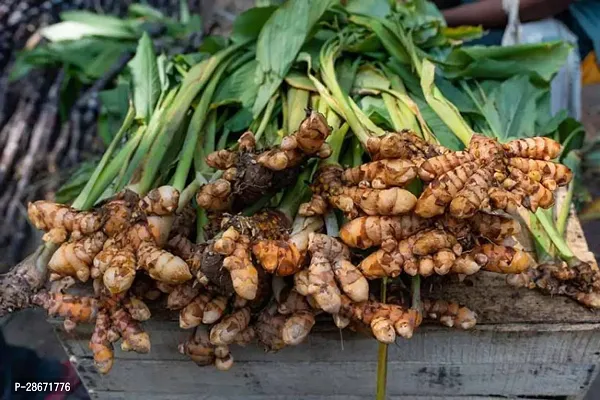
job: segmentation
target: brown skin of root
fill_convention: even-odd
[[[391,216],[404,214],[410,211],[414,208],[417,201],[416,197],[409,191],[399,188],[377,189],[354,187],[344,187],[340,196],[331,196],[330,201],[333,205],[341,210],[349,217],[354,218],[358,215],[358,210],[362,211],[364,214],[372,216]]]
[[[109,201],[101,207],[106,218],[106,220],[102,228],[104,233],[111,237],[113,237],[125,231],[130,227],[134,210],[137,205],[138,199],[136,194],[134,199],[128,199],[119,198]]]
[[[307,300],[306,296],[301,294],[297,290],[286,287],[282,292],[278,301],[277,311],[281,314],[288,315],[298,311],[307,311],[311,310],[311,307]]]
[[[139,205],[140,209],[147,214],[163,216],[172,214],[177,208],[180,194],[178,190],[171,186],[161,186],[150,191],[145,197],[141,199]]]
[[[245,346],[253,342],[256,337],[256,332],[254,328],[255,327],[250,326],[249,327],[237,334],[234,343],[240,346]]]
[[[449,302],[441,300],[423,299],[422,301],[423,313],[427,318],[437,320],[444,325],[450,327],[454,327],[462,329],[471,329],[476,325],[477,319],[476,313],[466,307],[462,307],[458,304],[453,302]]]
[[[341,316],[370,325],[374,335],[377,339],[386,343],[393,343],[397,334],[405,338],[411,338],[414,330],[421,322],[421,316],[416,310],[410,309],[406,309],[400,306],[391,304],[386,304],[373,301],[369,301],[358,303],[353,303],[348,297],[343,296],[340,311]]]
[[[111,266],[103,273],[103,282],[106,288],[112,293],[122,293],[128,290],[132,285],[136,275],[136,259],[133,251],[126,249],[120,249],[111,260]]]
[[[294,287],[297,292],[304,296],[309,296],[309,274],[308,269],[304,269],[294,274]]]
[[[180,353],[188,356],[197,364],[201,366],[212,365],[215,361],[215,346],[210,343],[209,337],[208,328],[204,326],[199,326],[189,338],[184,343],[180,343],[178,348]]]
[[[166,215],[162,216],[154,215],[148,215],[146,218],[147,226],[150,231],[155,242],[159,247],[163,248],[167,243],[171,227],[174,219],[174,215]]]
[[[521,202],[524,206],[535,212],[539,206],[546,209],[551,207],[554,203],[554,197],[553,193],[541,184],[533,180],[518,169],[509,167],[511,177],[515,184],[512,188],[506,188],[512,192],[516,192],[524,198]],[[507,184],[509,180],[505,180],[503,184]]]
[[[93,333],[89,343],[89,347],[93,354],[94,360],[94,364],[99,373],[104,374],[108,373],[113,366],[114,356],[112,343],[107,336],[110,329],[111,322],[109,316],[105,311],[101,311],[98,315]]]
[[[473,253],[480,253],[486,256],[488,261],[486,263],[482,268],[487,271],[508,274],[518,274],[527,270],[534,265],[534,260],[529,254],[524,251],[504,246],[493,244],[484,244],[477,248],[473,249]]]
[[[284,348],[286,344],[283,339],[282,332],[283,328],[288,317],[277,312],[277,308],[275,304],[272,305],[262,310],[255,325],[255,329],[256,335],[259,341],[264,347],[266,351],[274,352]]]
[[[352,168],[346,169],[341,176],[343,183],[347,185],[363,185],[372,187],[378,189],[382,189],[388,187],[401,187],[411,182],[417,175],[417,168],[411,161],[400,159],[385,159],[368,163]]]
[[[429,145],[409,130],[404,130],[398,133],[389,133],[383,136],[369,138],[367,145],[368,152],[373,160],[377,161],[383,159],[397,159],[397,158],[409,160],[429,158],[439,155],[441,149],[435,146]]]
[[[468,222],[475,231],[489,240],[495,242],[499,242],[511,236],[518,235],[521,231],[521,226],[517,220],[507,217],[499,215],[490,214],[479,212],[474,215]]]
[[[468,151],[472,154],[484,165],[502,161],[504,157],[504,153],[500,144],[494,139],[481,135],[473,135],[469,144]]]
[[[452,249],[457,245],[457,241],[455,237],[449,233],[439,229],[435,229],[427,232],[419,232],[413,245],[412,246],[412,253],[418,256],[434,254],[436,252],[443,249]]]
[[[140,299],[133,296],[128,296],[123,300],[123,304],[126,309],[130,314],[133,319],[137,321],[145,321],[151,318],[151,313],[147,305]]]
[[[375,246],[379,246],[389,241],[396,242],[410,236],[423,229],[431,225],[432,221],[419,217],[411,213],[406,215],[390,217],[378,216],[360,217],[349,222],[342,226],[340,230],[340,237],[343,242],[350,247],[364,249]]]
[[[189,237],[194,232],[196,221],[196,211],[192,204],[188,204],[180,211],[175,215],[169,236],[171,238],[180,235],[183,237]]]
[[[48,231],[54,228],[62,228],[70,232],[79,232],[82,234],[89,234],[97,231],[101,228],[103,221],[101,215],[95,212],[78,211],[68,206],[47,201],[42,200],[28,204],[28,211],[29,218],[34,226],[38,229]]]
[[[124,308],[118,308],[111,313],[111,320],[123,339],[131,348],[133,350],[139,353],[148,353],[150,350],[150,342],[148,334],[142,330],[140,326]]]
[[[217,296],[209,301],[206,305],[202,318],[202,323],[206,325],[210,325],[218,321],[223,315],[227,306],[228,302],[228,298],[224,296]]]
[[[68,318],[74,322],[89,322],[94,320],[98,313],[99,307],[96,299],[89,297],[82,297],[58,293],[50,293],[43,291],[33,296],[32,303],[44,308],[50,316],[58,316]]]
[[[70,276],[77,277],[80,281],[85,282],[90,278],[90,267],[93,263],[94,258],[102,248],[106,237],[102,232],[96,232],[89,236],[85,237],[79,240],[62,244],[52,256],[48,264],[48,269],[53,272],[61,276]]]
[[[467,181],[464,187],[451,202],[449,209],[451,215],[458,218],[469,218],[476,214],[479,210],[488,206],[489,202],[489,197],[488,192],[489,186],[493,178],[493,170],[489,167],[485,167],[475,172]]]
[[[211,298],[209,294],[203,293],[197,296],[187,305],[180,311],[179,318],[179,322],[180,328],[185,329],[189,329],[198,326],[202,321],[205,309],[207,304]]]
[[[308,336],[312,328],[315,324],[315,318],[313,312],[309,311],[300,311],[294,313],[287,318],[282,328],[282,340],[287,345],[294,346],[303,342]]]
[[[252,251],[257,260],[267,272],[279,276],[287,276],[292,275],[298,271],[302,266],[305,254],[300,252],[294,243],[282,240],[262,240],[253,245]]]
[[[90,276],[94,279],[102,276],[111,264],[112,259],[116,256],[120,249],[112,239],[108,239],[105,243],[102,250],[95,256],[93,261],[93,265],[90,270]]]
[[[428,182],[465,163],[470,162],[475,160],[475,156],[467,151],[460,151],[454,152],[437,156],[429,159],[422,163],[418,171],[419,177],[424,181]]]
[[[231,194],[232,192],[231,183],[223,179],[217,179],[216,181],[207,184],[201,187],[199,192],[196,195],[198,206],[204,209],[212,211],[223,211],[228,210],[231,206]]]
[[[60,245],[68,239],[68,233],[66,229],[62,228],[52,228],[47,232],[43,235],[42,239],[44,242],[48,242]]]
[[[138,249],[137,254],[139,265],[148,272],[151,277],[156,280],[171,284],[179,284],[192,279],[188,265],[180,258],[158,247],[152,242],[146,241],[141,244]]]
[[[258,272],[252,261],[249,248],[250,240],[247,236],[242,235],[235,245],[235,249],[232,254],[223,260],[223,267],[228,270],[231,275],[233,286],[236,293],[247,300],[251,300],[255,299],[258,291]]]
[[[508,283],[517,287],[525,287],[531,289],[537,289],[543,293],[550,295],[561,295],[569,297],[590,308],[595,309],[600,308],[600,291],[598,288],[600,281],[600,273],[588,263],[580,262],[571,267],[563,264],[549,263],[540,264],[535,268],[531,268],[527,271],[520,274],[510,275],[507,279]]]
[[[205,159],[207,165],[213,168],[221,170],[225,170],[235,166],[238,160],[238,154],[234,152],[227,150],[218,150],[214,152],[209,154]]]
[[[518,139],[509,142],[503,145],[504,150],[509,157],[521,157],[548,161],[557,157],[560,153],[561,149],[561,145],[557,142],[551,139],[544,137],[535,137],[533,138]]]
[[[469,178],[476,172],[479,167],[477,162],[471,162],[463,164],[433,180],[422,193],[417,202],[415,209],[415,213],[420,216],[426,218],[430,218],[443,213],[446,207],[461,190],[465,185]]]
[[[211,283],[215,285],[220,293],[226,296],[232,296],[235,292],[232,281],[231,276],[223,266],[223,261],[225,257],[214,250],[213,244],[210,244],[202,254],[201,269],[202,273],[208,278]]]
[[[167,308],[171,310],[179,310],[188,305],[199,294],[201,290],[201,286],[196,283],[192,281],[189,281],[175,286],[172,291],[167,298]]]
[[[543,183],[548,180],[553,181],[556,185],[561,186],[567,185],[572,179],[573,175],[572,171],[564,165],[547,161],[516,157],[508,159],[509,165],[518,169],[529,176],[532,180]],[[549,188],[549,190],[554,190],[554,188]]]
[[[284,138],[279,148],[274,149],[264,152],[257,156],[257,161],[264,166],[273,170],[278,171],[297,166],[303,162],[307,156],[319,155],[322,159],[329,156],[331,151],[329,147],[325,142],[331,131],[324,116],[316,111],[311,111],[302,122],[298,130],[291,135]]]
[[[306,217],[325,215],[329,209],[327,201],[323,197],[319,195],[313,195],[310,201],[306,203],[301,204],[298,211],[298,215]]]
[[[215,345],[228,345],[233,343],[237,335],[248,327],[250,320],[250,312],[249,308],[244,308],[234,312],[231,314],[225,317],[218,323],[211,328],[210,335],[210,342]]]

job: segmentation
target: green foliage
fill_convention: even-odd
[[[135,57],[130,61],[129,66],[133,79],[133,100],[136,112],[136,118],[141,119],[148,123],[148,122],[160,95],[161,91],[161,80],[159,74],[159,70],[153,44],[149,36],[145,32],[139,41]]]

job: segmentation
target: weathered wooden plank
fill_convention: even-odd
[[[320,395],[316,396],[294,395],[275,396],[271,395],[246,395],[242,394],[227,396],[212,395],[204,396],[200,393],[191,394],[183,393],[171,393],[168,398],[180,400],[365,400],[365,396],[331,395]],[[92,391],[90,395],[92,399],[105,400],[132,400],[136,399],[153,400],[164,400],[165,395],[152,392],[124,392]],[[387,396],[387,400],[506,400],[506,397],[488,396],[397,396]],[[534,398],[523,397],[519,397],[520,400],[534,400]]]
[[[536,331],[530,326],[513,326],[511,331],[499,331],[483,325],[479,330],[467,331],[440,329],[433,327],[423,327],[411,340],[398,340],[395,346],[389,346],[389,359],[399,361],[416,361],[450,363],[578,363],[600,364],[600,334],[594,329],[567,331]],[[306,342],[299,346],[286,348],[279,352],[266,354],[255,344],[245,347],[233,346],[232,351],[235,358],[240,361],[275,361],[279,362],[310,361],[376,361],[377,343],[373,340],[352,332],[344,332],[342,336],[336,331],[311,334]],[[114,350],[116,359],[167,360],[188,360],[177,352],[178,343],[186,338],[189,333],[180,330],[175,325],[150,321],[144,325],[151,335],[152,351],[148,354],[140,354],[133,352],[123,352],[118,348]],[[91,332],[84,330],[69,334],[58,328],[59,337],[66,347],[68,353],[78,357],[90,356],[88,343]]]
[[[146,392],[168,395],[175,393],[215,396],[263,395],[294,396],[305,395],[372,396],[375,388],[376,361],[355,362],[257,362],[239,362],[227,373],[208,368],[190,369],[190,363],[179,361],[143,361],[115,363],[112,372],[104,377],[96,374],[91,358],[79,359],[77,370],[88,386],[99,391]],[[587,364],[541,364],[537,363],[515,364],[450,364],[390,361],[388,365],[388,393],[392,396],[406,395],[423,396],[467,395],[480,396],[562,396],[577,395],[588,386],[596,366]]]

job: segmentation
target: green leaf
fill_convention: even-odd
[[[272,14],[259,34],[256,52],[256,58],[259,64],[256,78],[261,86],[253,108],[253,114],[258,117],[289,71],[297,56],[313,28],[325,11],[335,1],[331,0],[288,0]]]
[[[258,64],[256,60],[251,60],[241,66],[231,74],[224,79],[219,85],[213,99],[213,105],[223,105],[233,103],[239,103],[245,108],[251,109],[253,103],[258,91],[258,86],[254,80]]]
[[[130,61],[129,65],[133,78],[133,97],[136,114],[136,118],[144,120],[148,122],[160,95],[161,91],[161,84],[158,70],[157,59],[152,41],[145,32],[139,41],[137,51],[135,57]]]
[[[288,85],[297,89],[301,89],[314,92],[318,92],[315,86],[312,82],[306,75],[296,71],[290,71],[286,77],[285,81]]]
[[[386,107],[384,102],[381,98],[377,97],[369,96],[363,96],[360,101],[360,106],[363,112],[377,125],[387,130],[393,130],[393,124],[389,113]]]
[[[349,0],[346,5],[346,9],[351,13],[384,18],[389,15],[391,11],[390,2],[387,0]]]
[[[124,39],[137,39],[138,34],[131,23],[125,20],[109,16],[96,14],[84,11],[70,11],[61,13],[61,18],[63,22],[51,25],[41,29],[41,35],[51,41],[77,40],[87,36],[96,36],[117,38]]]
[[[429,105],[424,99],[423,99],[414,95],[413,100],[417,105],[427,125],[442,145],[450,149],[455,151],[464,149],[464,145],[452,131],[448,126]]]
[[[453,40],[467,41],[477,39],[482,37],[484,33],[482,26],[474,26],[462,25],[464,26],[450,27],[441,27],[441,33],[447,38]]]
[[[563,146],[559,159],[562,159],[568,155],[571,151],[580,149],[583,147],[585,139],[585,129],[582,123],[570,117],[564,120],[558,127],[558,140]]]
[[[271,6],[269,7],[255,7],[248,10],[239,15],[235,20],[233,24],[231,38],[232,42],[237,42],[247,40],[256,40],[258,37],[261,30],[267,21],[278,7]]]
[[[545,43],[527,44],[503,47],[499,46],[464,46],[454,48],[442,65],[446,76],[452,78],[470,77],[475,78],[483,78],[506,79],[519,74],[525,74],[548,83],[564,64],[568,55],[571,50],[571,46],[565,42],[543,42]]]
[[[91,177],[97,164],[97,160],[83,162],[78,168],[69,175],[70,176],[69,180],[62,185],[57,191],[54,199],[62,204],[70,204],[79,194],[83,189]]]
[[[145,17],[154,20],[162,20],[166,18],[166,17],[161,11],[146,4],[133,3],[129,6],[128,10],[129,14],[134,16]]]
[[[512,138],[535,136],[536,102],[540,94],[540,90],[531,84],[528,77],[521,75],[508,79],[499,86],[493,98],[493,104],[498,113],[501,127],[499,139],[503,142]]]

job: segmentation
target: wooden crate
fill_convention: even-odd
[[[600,314],[590,311],[563,297],[549,298],[531,290],[510,288],[502,277],[491,273],[480,273],[461,281],[436,288],[435,296],[453,299],[467,305],[479,314],[479,323],[473,331],[452,330],[436,326],[422,326],[411,340],[398,340],[397,344],[389,346],[388,399],[472,399],[507,398],[582,399],[600,368]],[[114,367],[106,377],[96,373],[88,346],[91,328],[82,327],[69,335],[58,327],[57,334],[75,365],[92,398],[105,399],[271,399],[316,399],[355,400],[373,397],[375,392],[377,343],[361,336],[322,327],[302,345],[285,349],[275,354],[265,354],[256,345],[245,348],[233,346],[234,366],[229,372],[222,372],[210,367],[199,368],[177,352],[177,345],[190,333],[179,330],[176,321],[156,317],[144,324],[151,337],[152,351],[146,355],[116,350]],[[569,223],[569,241],[581,258],[592,260],[578,221],[573,217]]]

